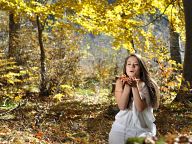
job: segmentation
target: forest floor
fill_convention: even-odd
[[[72,144],[107,144],[108,136],[115,114],[112,110],[109,102],[100,103],[94,101],[98,98],[95,97],[91,100],[86,98],[82,99],[79,97],[75,97],[71,98],[63,99],[62,102],[56,102],[50,98],[46,98],[42,100],[35,98],[30,100],[23,106],[18,107],[18,109],[13,111],[12,112],[0,117],[0,144],[5,144],[9,143],[14,144],[22,144],[26,143],[35,144],[55,144],[59,143]],[[177,103],[165,106],[161,106],[155,113],[157,129],[157,137],[159,138],[163,136],[166,138],[168,143],[172,143],[174,138],[180,135],[188,135],[190,138],[192,134],[192,106],[189,104],[182,104]],[[111,106],[114,107],[115,105]]]

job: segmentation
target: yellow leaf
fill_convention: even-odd
[[[60,94],[56,94],[53,98],[59,101],[61,101],[63,96],[65,96],[63,94],[59,93]]]
[[[14,98],[16,102],[20,101],[21,100],[21,96],[17,96]]]

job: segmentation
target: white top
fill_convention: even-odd
[[[120,110],[115,117],[115,120],[112,126],[112,127],[111,131],[124,133],[126,136],[126,137],[147,136],[155,136],[156,134],[156,125],[153,123],[155,120],[153,113],[153,109],[150,105],[150,99],[148,89],[144,82],[141,87],[139,92],[142,99],[145,99],[147,104],[148,105],[146,109],[141,112],[137,111],[137,110],[134,104],[134,100],[132,103],[131,109]]]

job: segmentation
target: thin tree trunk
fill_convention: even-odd
[[[182,62],[181,59],[180,46],[179,41],[180,43],[180,38],[179,33],[178,33],[172,30],[174,29],[170,28],[170,47],[171,59],[176,61],[177,63],[181,63]]]
[[[10,13],[9,16],[9,42],[8,53],[8,57],[14,57],[18,63],[19,61],[18,53],[19,47],[19,41],[18,30],[20,29],[20,25],[19,23],[15,23],[14,17],[14,13]]]
[[[48,96],[47,83],[46,74],[45,59],[45,52],[43,44],[42,37],[43,27],[39,19],[39,16],[37,16],[36,21],[37,19],[38,34],[38,38],[40,49],[40,61],[41,65],[40,74],[41,77],[40,82],[40,96]]]

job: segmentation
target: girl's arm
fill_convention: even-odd
[[[139,92],[139,88],[138,83],[136,85],[132,86],[133,99],[137,110],[140,112],[141,112],[147,107],[147,103],[146,103],[145,99],[142,99]]]
[[[119,79],[116,81],[115,94],[116,101],[120,110],[125,110],[127,107],[129,100],[129,99],[131,88],[128,84],[125,84],[124,89],[123,86],[123,82]]]

